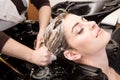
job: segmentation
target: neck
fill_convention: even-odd
[[[109,64],[106,51],[104,50],[101,51],[93,56],[92,54],[92,56],[88,56],[82,57],[80,61],[76,61],[79,63],[80,63],[92,66],[99,68],[108,76],[109,80],[119,80],[116,78],[119,78],[120,80],[120,76],[109,66]]]
[[[76,62],[81,63],[93,66],[98,68],[102,68],[100,69],[104,68],[104,69],[108,67],[109,63],[108,65],[108,60],[107,55],[105,50],[106,49],[102,50],[92,55],[81,57],[83,58],[79,59],[81,60]]]

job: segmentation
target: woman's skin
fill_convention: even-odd
[[[111,35],[107,32],[99,27],[94,21],[88,21],[85,19],[79,16],[71,14],[68,14],[64,20],[63,23],[63,30],[64,28],[65,37],[68,43],[73,49],[71,49],[65,50],[64,55],[67,59],[71,60],[77,63],[80,63],[90,65],[96,67],[101,68],[104,73],[108,76],[109,80],[119,80],[120,78],[120,77],[114,70],[114,69],[109,66],[106,50],[106,46],[109,41],[110,41]]]

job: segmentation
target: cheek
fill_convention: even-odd
[[[88,46],[86,45],[90,44],[91,39],[90,36],[86,35],[79,35],[77,36],[73,38],[74,37],[70,38],[73,39],[69,42],[73,44],[71,44],[74,48],[78,49],[82,49],[86,47],[84,46]]]

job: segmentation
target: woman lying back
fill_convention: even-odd
[[[98,26],[95,22],[96,21],[89,21],[84,18],[80,16],[74,15],[75,14],[62,13],[51,22],[48,27],[44,35],[44,41],[46,46],[53,54],[57,56],[61,54],[63,54],[63,57],[78,64],[84,69],[86,70],[79,72],[81,77],[80,78],[76,80],[120,80],[120,76],[113,68],[109,66],[109,61],[107,56],[106,47],[111,38],[111,35],[103,29]],[[97,72],[94,71],[95,69]],[[72,79],[75,80],[75,78]],[[98,78],[99,75],[99,79]],[[93,70],[93,73],[92,71]]]

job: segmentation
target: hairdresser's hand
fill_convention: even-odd
[[[40,66],[44,66],[50,63],[51,55],[51,54],[45,46],[44,46],[40,47],[40,48],[33,51],[30,61],[31,62]]]
[[[43,36],[44,32],[40,31],[38,32],[40,33],[38,33],[35,45],[35,49],[39,49],[41,46],[42,41],[43,43]]]

